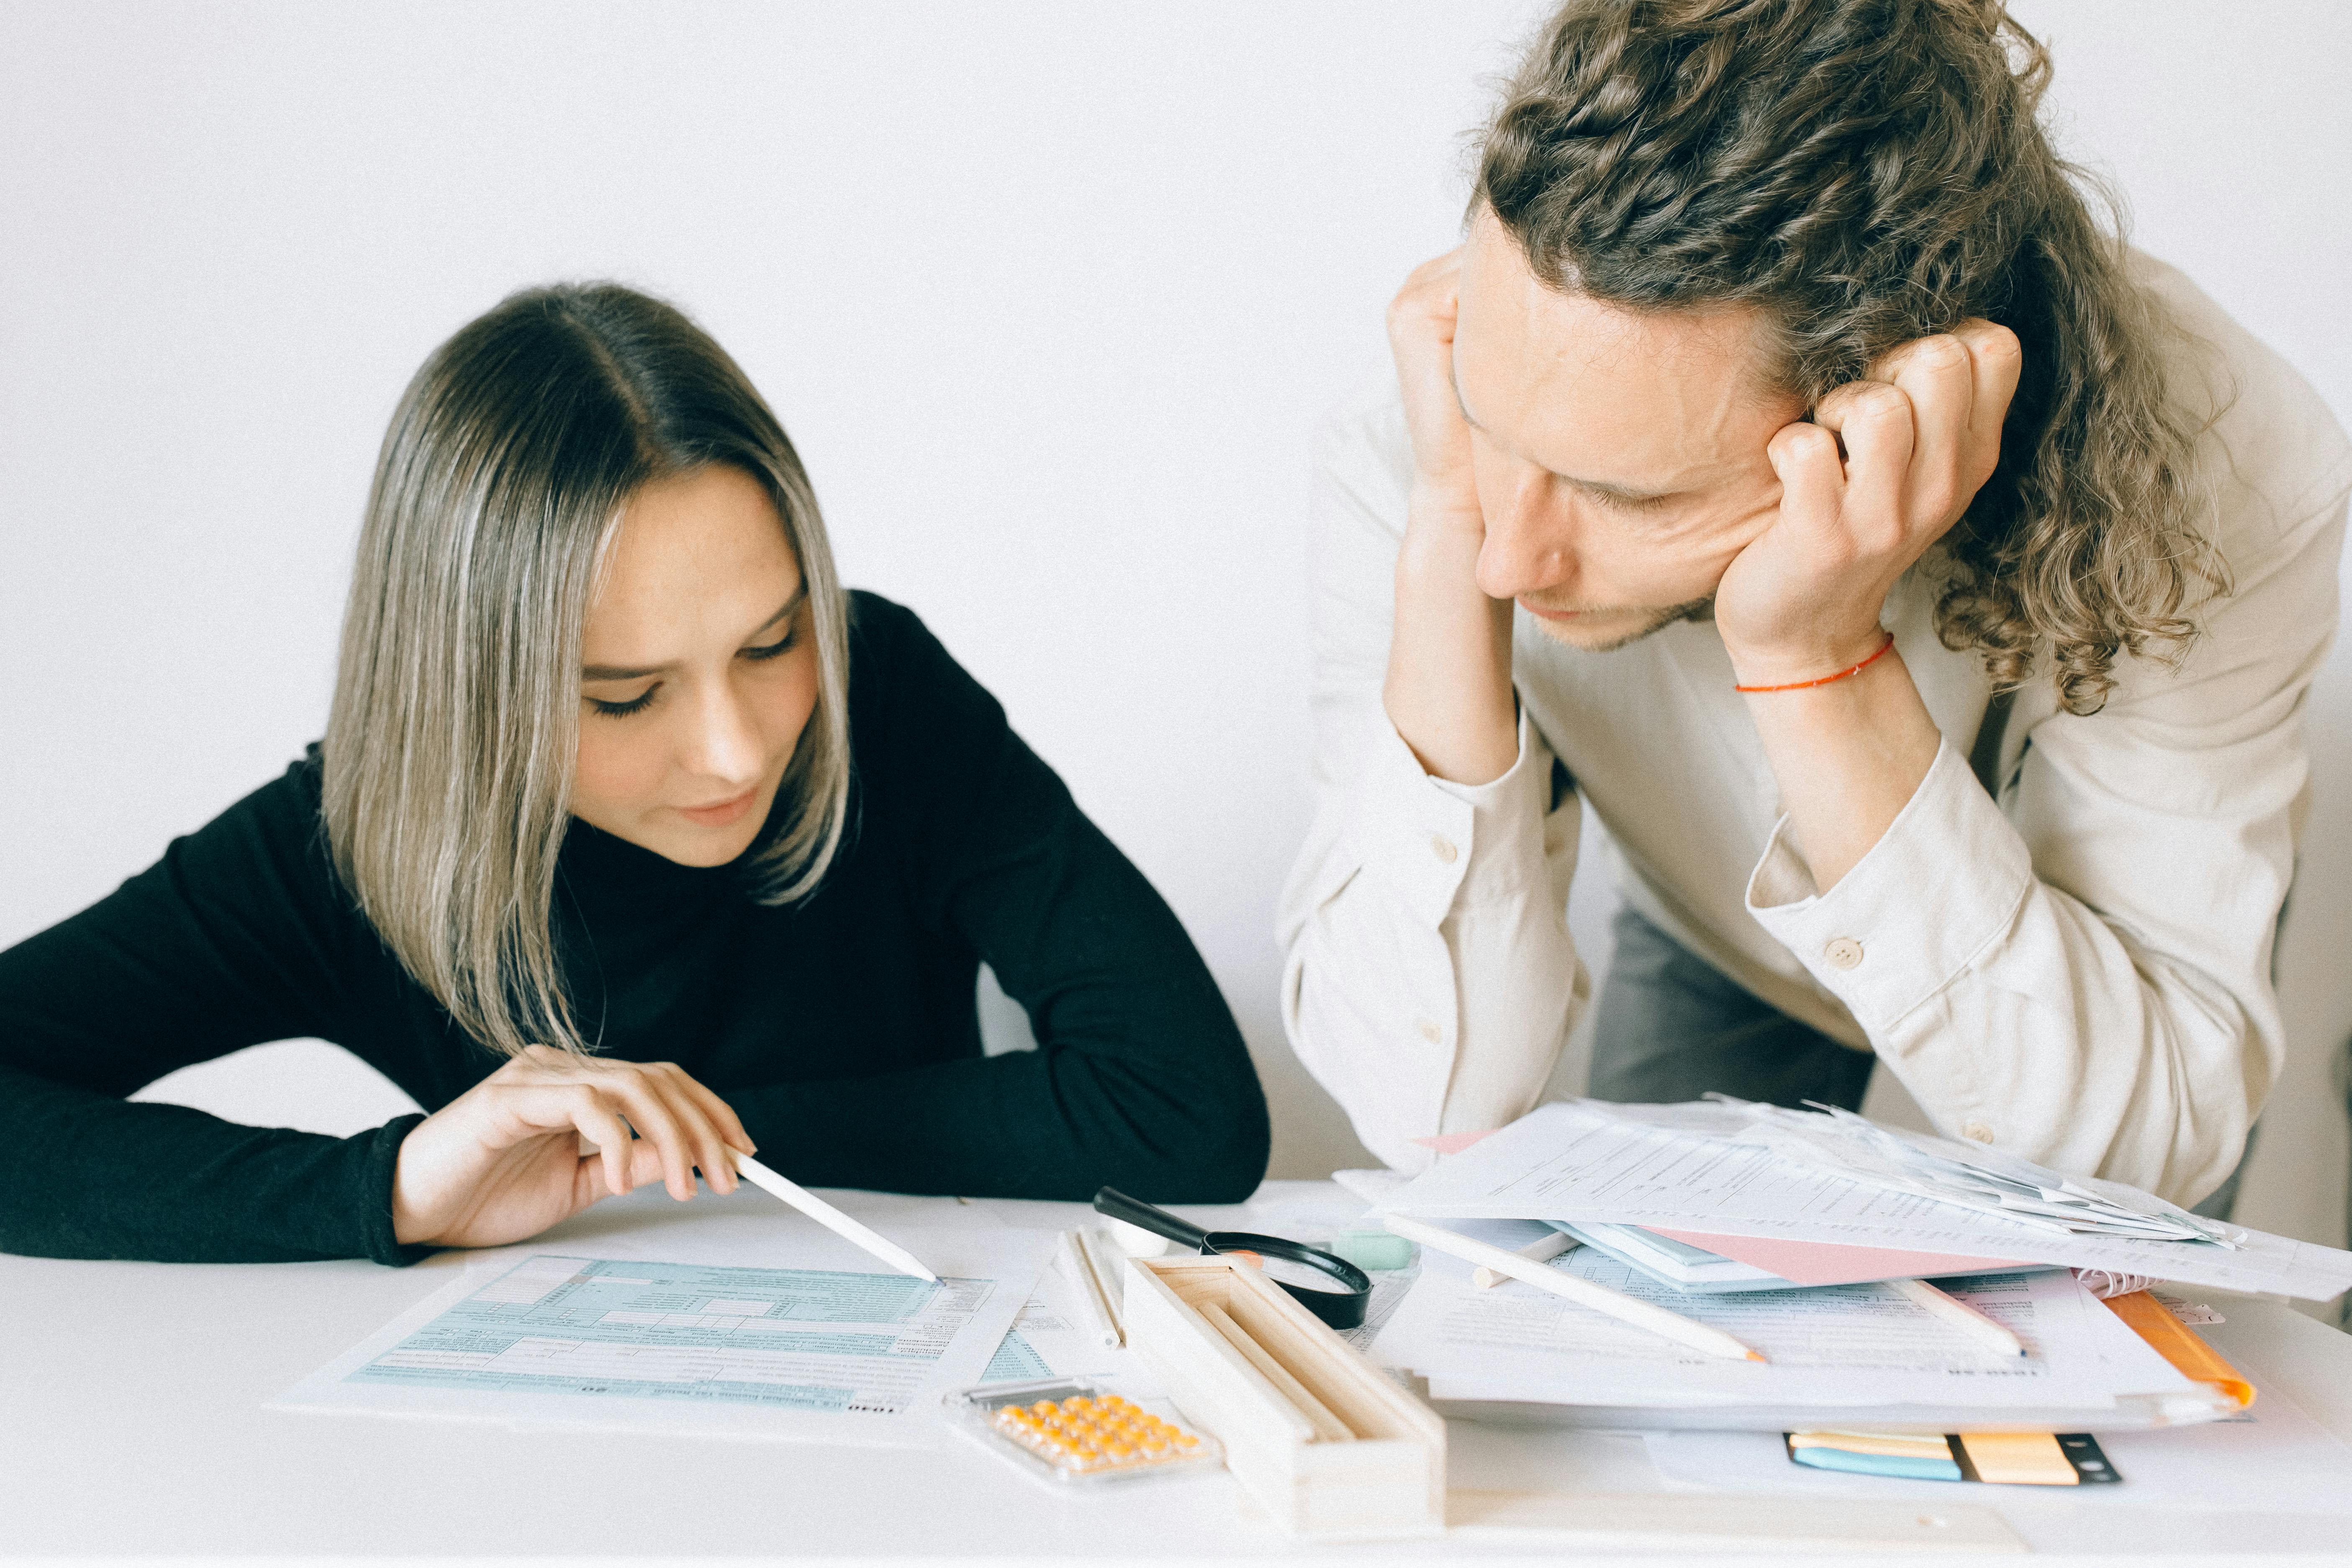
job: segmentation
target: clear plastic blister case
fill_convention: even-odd
[[[950,1426],[1036,1479],[1051,1484],[1089,1484],[1190,1472],[1222,1466],[1223,1450],[1215,1438],[1183,1423],[1165,1402],[1132,1402],[1090,1379],[1074,1378],[987,1385],[957,1391],[944,1397],[943,1406]]]

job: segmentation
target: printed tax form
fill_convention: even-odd
[[[883,1271],[849,1244],[804,1224],[780,1222],[766,1261],[747,1267],[742,1247],[709,1248],[704,1261],[529,1249],[502,1271],[472,1270],[280,1397],[277,1408],[681,1431],[880,1446],[929,1446],[939,1430],[935,1407],[947,1390],[979,1382],[1042,1273],[1056,1238],[1050,1233],[990,1226],[898,1235],[943,1276],[938,1284]]]

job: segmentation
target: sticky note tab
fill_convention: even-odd
[[[1945,1436],[1913,1436],[1832,1432],[1787,1434],[1790,1448],[1828,1447],[1852,1453],[1865,1453],[1901,1458],[1951,1459],[1951,1455]]]
[[[1959,1441],[1981,1480],[1990,1483],[2066,1486],[2079,1485],[2079,1477],[2053,1435],[2047,1433],[1960,1434]]]
[[[1811,1468],[1851,1473],[1916,1479],[1958,1481],[1964,1479],[1959,1466],[1948,1458],[1939,1459],[1858,1453],[1825,1446],[1790,1449],[1790,1458],[1796,1463]]]

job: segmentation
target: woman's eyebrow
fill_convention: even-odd
[[[808,593],[804,580],[778,611],[750,634],[753,637],[772,628],[796,614],[805,601]]]
[[[635,668],[591,664],[583,666],[580,678],[584,682],[600,682],[633,679],[664,673],[675,668],[673,663]],[[755,637],[793,616],[805,602],[807,591],[804,582],[778,610],[749,635]]]

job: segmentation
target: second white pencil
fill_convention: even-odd
[[[1518,1255],[1538,1263],[1547,1262],[1579,1245],[1575,1237],[1563,1232],[1555,1232],[1517,1249]],[[1497,1287],[1510,1277],[1496,1269],[1483,1265],[1474,1270],[1473,1282],[1475,1287],[1484,1289]]]
[[[1061,1234],[1062,1269],[1070,1279],[1095,1334],[1106,1347],[1118,1348],[1123,1338],[1104,1288],[1079,1230],[1066,1230]]]
[[[1444,1228],[1399,1215],[1385,1215],[1382,1222],[1394,1233],[1434,1249],[1481,1265],[1622,1321],[1700,1351],[1727,1359],[1764,1362],[1767,1358],[1725,1331],[1504,1249]]]
[[[2023,1356],[2027,1350],[2019,1337],[2005,1325],[1922,1279],[1902,1279],[1885,1281],[1896,1292],[1936,1317],[1969,1335],[1987,1348],[2005,1356]]]

